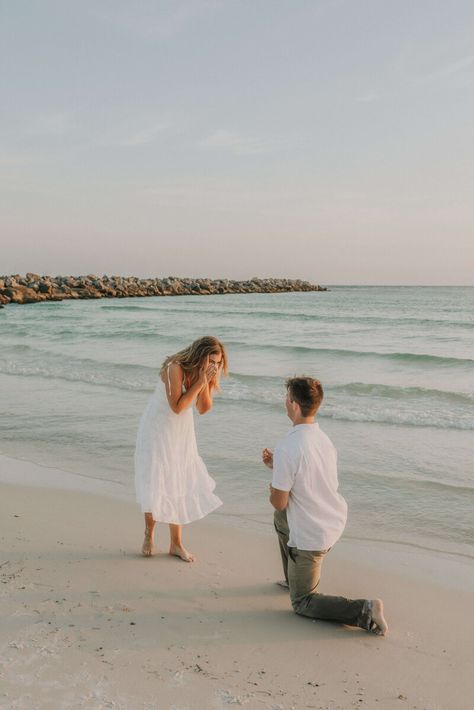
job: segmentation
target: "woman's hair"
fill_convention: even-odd
[[[205,336],[196,340],[189,346],[173,355],[167,357],[163,363],[160,372],[163,372],[171,362],[175,362],[179,364],[184,372],[192,378],[196,376],[206,357],[213,355],[222,355],[222,365],[212,382],[217,389],[219,389],[219,381],[221,373],[228,375],[228,361],[227,354],[223,345],[218,339],[212,336]]]

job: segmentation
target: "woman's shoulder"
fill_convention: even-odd
[[[175,361],[170,361],[168,364],[166,369],[172,374],[176,373],[180,374],[184,374],[184,371],[180,363]]]
[[[179,380],[183,381],[185,377],[185,373],[183,368],[177,361],[171,361],[162,367],[160,374],[161,380],[166,383],[170,378]]]
[[[160,377],[164,382],[169,376],[182,373],[183,371],[179,363],[175,361],[170,361],[162,365],[160,372]]]

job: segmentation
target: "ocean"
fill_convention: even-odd
[[[213,517],[228,524],[263,528],[271,526],[272,515],[267,499],[269,472],[260,461],[262,447],[272,448],[291,426],[284,408],[285,378],[299,373],[319,377],[325,389],[325,400],[317,419],[338,449],[340,490],[350,505],[345,538],[400,543],[474,558],[474,287],[367,287],[336,286],[326,292],[68,301],[5,307],[0,312],[0,453],[25,460],[116,483],[132,500],[134,441],[139,418],[157,381],[162,360],[204,334],[216,335],[227,347],[231,369],[209,415],[195,417],[198,444],[224,505]],[[141,531],[141,516],[137,506],[137,525]]]

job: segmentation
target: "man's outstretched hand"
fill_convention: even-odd
[[[265,465],[272,470],[273,466],[273,454],[268,448],[264,448],[262,452],[262,460]]]

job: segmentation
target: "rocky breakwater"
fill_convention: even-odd
[[[175,277],[142,279],[133,277],[86,275],[88,276],[42,276],[28,272],[25,276],[13,275],[0,277],[0,306],[10,303],[22,304],[70,299],[120,298],[160,296],[237,294],[254,293],[271,293],[313,291],[326,291],[326,288],[305,281],[297,280],[270,278],[266,279],[254,278],[244,281],[238,281],[226,279],[181,278]]]

